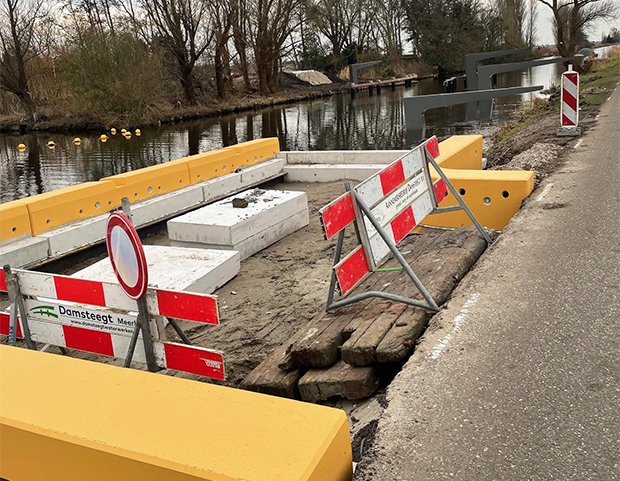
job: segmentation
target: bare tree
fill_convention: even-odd
[[[225,99],[227,90],[231,88],[230,67],[230,54],[228,44],[231,37],[231,31],[237,15],[236,8],[238,3],[227,0],[209,0],[208,5],[213,29],[213,33],[215,41],[214,50],[214,62],[217,96]]]
[[[294,14],[302,0],[254,0],[253,5],[250,26],[260,92],[266,94],[277,92],[280,87],[279,76],[281,68],[281,57],[282,49],[290,34],[296,26],[294,21],[298,17]]]
[[[536,26],[539,14],[537,9],[538,5],[538,0],[528,0],[525,28],[524,34],[526,43],[528,47],[533,47],[536,41],[537,27]]]
[[[617,18],[620,8],[615,0],[537,0],[551,9],[553,14],[556,37],[556,43],[560,56],[571,56],[574,54],[580,38],[583,34],[595,21],[600,19],[607,20]]]
[[[526,0],[494,0],[504,27],[503,38],[503,42],[505,46],[519,47],[523,45],[523,35],[525,22],[526,6]]]
[[[184,99],[187,104],[192,105],[196,103],[195,89],[196,85],[194,72],[197,63],[212,42],[213,34],[207,30],[208,10],[206,1],[200,0],[138,0],[138,9],[134,8],[133,0],[128,0],[122,5],[137,27],[141,30],[146,41],[153,43],[159,43],[174,59],[174,72],[182,88]]]
[[[241,72],[246,90],[250,91],[252,87],[249,74],[248,49],[249,45],[248,38],[248,0],[230,0],[233,10],[235,14],[233,24],[233,38],[234,46],[238,56],[239,62],[239,68]]]
[[[310,4],[308,10],[312,23],[318,31],[328,39],[332,46],[332,51],[333,55],[340,55],[344,49],[352,43],[356,26],[359,23],[361,10],[358,6],[358,0],[319,0],[314,3]]]
[[[23,109],[31,122],[38,120],[37,107],[30,89],[31,78],[37,74],[36,61],[49,45],[49,37],[45,29],[44,20],[48,12],[45,0],[1,0],[0,8],[0,88],[17,96]]]

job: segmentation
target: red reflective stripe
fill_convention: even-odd
[[[98,282],[74,278],[53,276],[56,290],[57,299],[66,301],[77,302],[100,306],[106,306],[105,297],[102,283]]]
[[[433,137],[426,142],[426,148],[431,155],[432,155],[434,159],[438,157],[439,155],[439,149],[438,142],[436,137]]]
[[[0,270],[0,291],[3,292],[8,292],[7,289],[5,274],[3,270],[1,268]]]
[[[165,360],[167,368],[204,376],[220,380],[224,380],[225,376],[223,360],[222,356],[218,353],[204,350],[194,347],[175,344],[164,343]]]
[[[364,276],[365,274],[369,272],[367,260],[362,246],[360,246],[352,254],[339,265],[335,267],[335,272],[340,288],[341,292],[343,295],[350,291]]]
[[[562,126],[574,126],[575,124],[575,122],[567,117],[563,113],[562,118]]]
[[[576,86],[578,81],[578,77],[576,72],[572,72],[574,73],[565,73],[564,76],[567,79],[571,82]]]
[[[395,244],[397,244],[408,235],[409,232],[415,227],[416,223],[414,216],[413,211],[411,206],[409,206],[390,223],[394,237]]]
[[[156,292],[158,304],[159,315],[186,320],[214,324],[219,324],[219,318],[217,308],[217,303],[214,297],[169,291],[157,290]]]
[[[577,109],[577,99],[566,90],[563,90],[562,101],[567,105],[573,110],[576,111]]]
[[[8,337],[9,333],[10,315],[4,313],[0,313],[0,334],[7,335]],[[23,338],[23,337],[19,320],[16,324],[16,337],[19,338]]]
[[[352,202],[351,195],[346,195],[337,202],[327,207],[320,215],[321,220],[325,236],[329,239],[355,220],[355,215]]]
[[[440,179],[433,185],[434,191],[436,198],[438,204],[442,202],[447,196],[448,192],[447,191],[447,187],[443,179]]]
[[[382,187],[383,195],[387,195],[393,190],[400,185],[405,181],[405,177],[403,168],[402,161],[394,164],[390,166],[383,171],[379,174]]]
[[[62,325],[66,347],[79,350],[115,357],[112,341],[110,333],[87,329],[72,326]]]

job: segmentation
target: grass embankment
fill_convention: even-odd
[[[490,167],[506,164],[516,155],[526,150],[537,142],[547,142],[562,146],[571,141],[572,137],[557,137],[557,130],[559,126],[560,92],[559,86],[555,86],[548,91],[551,96],[547,99],[536,98],[529,107],[516,113],[512,121],[507,122],[495,131],[491,138],[491,147],[488,152],[488,163]],[[611,50],[606,58],[594,60],[588,72],[580,75],[579,124],[583,132],[587,130],[594,120],[601,106],[607,99],[617,84],[620,77],[620,47],[616,47]]]

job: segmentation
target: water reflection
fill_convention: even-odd
[[[95,181],[101,178],[257,138],[278,136],[282,150],[381,149],[402,149],[407,145],[402,101],[403,97],[445,92],[441,79],[424,79],[410,88],[399,87],[394,91],[388,88],[382,89],[381,95],[370,96],[367,92],[361,92],[352,100],[348,92],[330,97],[265,109],[260,111],[199,120],[152,129],[142,129],[142,136],[133,136],[128,140],[121,135],[109,135],[106,143],[101,142],[98,134],[83,135],[81,146],[74,145],[73,136],[50,133],[0,136],[0,201],[3,202],[87,181]],[[442,137],[456,134],[475,133],[488,134],[494,125],[505,120],[524,102],[531,100],[535,94],[497,99],[491,124],[466,123],[466,106],[462,105],[432,110],[426,112],[427,134]],[[521,72],[513,72],[499,76],[496,87],[556,83],[563,66],[548,65]],[[23,142],[28,148],[25,152],[19,152],[16,146]],[[48,149],[46,143],[51,139],[57,144],[53,150]]]

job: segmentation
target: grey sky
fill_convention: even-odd
[[[554,44],[552,25],[551,21],[552,17],[551,9],[541,3],[538,7],[539,16],[537,24],[537,44],[545,45],[548,44]],[[608,33],[613,27],[620,28],[620,20],[615,20],[610,22],[600,21],[595,24],[588,33],[588,38],[592,41],[600,41],[601,37],[603,33]],[[613,0],[617,2],[620,2],[620,0]]]

